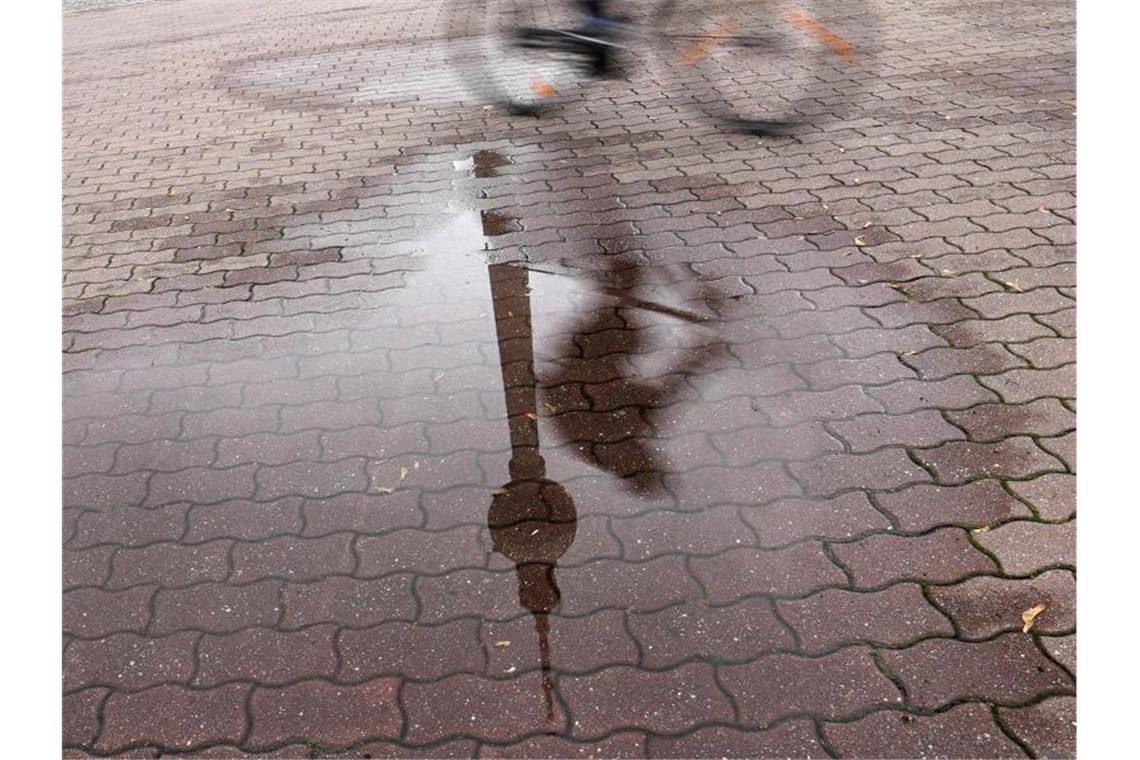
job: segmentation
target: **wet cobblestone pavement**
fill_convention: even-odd
[[[1073,756],[1075,727],[1075,303],[1073,6],[1062,2],[875,1],[882,50],[869,83],[845,119],[767,140],[723,132],[657,88],[651,69],[543,120],[507,117],[470,102],[444,62],[461,46],[443,2],[157,2],[65,16],[63,352],[64,388],[64,756],[325,757],[976,757]]]

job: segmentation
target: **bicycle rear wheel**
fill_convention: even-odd
[[[658,53],[665,87],[688,92],[700,108],[713,117],[753,133],[779,132],[825,116],[839,116],[868,74],[867,65],[873,58],[875,23],[864,0],[663,0],[658,16]]]
[[[577,5],[569,0],[456,0],[453,4],[453,33],[464,36],[459,53],[453,57],[452,64],[469,89],[483,102],[500,106],[512,113],[537,115],[579,95],[595,64],[586,36],[575,31],[580,22]]]

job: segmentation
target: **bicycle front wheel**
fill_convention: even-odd
[[[461,39],[460,52],[452,58],[452,64],[469,89],[483,102],[503,107],[511,113],[537,115],[579,96],[595,62],[579,26],[581,20],[576,5],[568,0],[545,2],[541,0],[454,0],[452,7],[452,33]]]
[[[840,116],[869,74],[868,65],[873,58],[875,25],[864,0],[663,0],[658,16],[659,54],[665,87],[689,93],[700,108],[713,117],[753,133],[777,132],[826,116]]]

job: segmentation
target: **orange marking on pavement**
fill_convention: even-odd
[[[554,87],[542,79],[542,76],[535,76],[532,82],[532,87],[535,94],[542,98],[549,98],[556,95],[556,91]]]
[[[835,53],[843,59],[850,59],[854,52],[853,46],[844,39],[809,17],[793,10],[786,10],[783,14],[784,18],[803,32],[813,37],[827,46]]]
[[[707,35],[689,45],[682,53],[680,59],[683,65],[691,67],[706,57],[717,47],[727,40],[735,36],[739,28],[738,24],[734,19],[730,19],[713,30]]]

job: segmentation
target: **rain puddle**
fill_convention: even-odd
[[[466,173],[476,178],[486,178],[495,177],[500,175],[499,169],[512,163],[510,159],[497,151],[489,150],[481,150],[464,159],[453,161],[452,165],[455,170]]]

